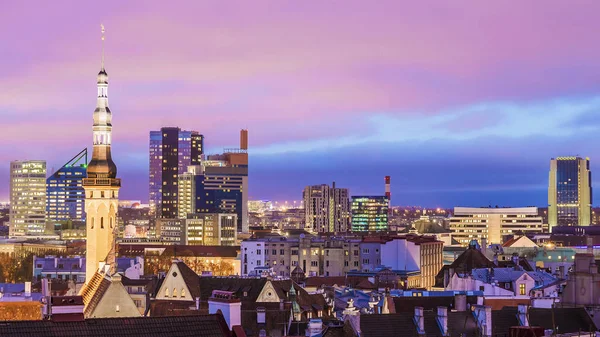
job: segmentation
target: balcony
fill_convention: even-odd
[[[117,178],[113,179],[111,178],[84,178],[83,181],[83,185],[86,186],[103,186],[120,187],[121,185],[121,180]]]

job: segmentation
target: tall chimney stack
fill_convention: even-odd
[[[248,130],[246,129],[242,129],[240,132],[240,149],[243,150],[248,150]]]

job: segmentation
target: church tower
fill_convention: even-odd
[[[87,168],[87,177],[83,181],[83,187],[85,191],[85,210],[87,214],[86,226],[87,232],[86,255],[86,285],[90,281],[99,267],[100,262],[104,262],[113,248],[117,223],[118,195],[121,183],[117,177],[117,168],[111,157],[112,123],[112,115],[108,105],[107,91],[108,87],[108,76],[104,68],[104,26],[102,26],[102,56],[101,69],[97,77],[98,92],[97,97],[97,106],[93,114],[93,151],[92,158]]]

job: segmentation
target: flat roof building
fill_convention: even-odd
[[[486,208],[454,207],[454,214],[450,219],[450,228],[453,233],[453,239],[457,240],[461,245],[466,246],[474,239],[481,243],[483,238],[490,244],[503,244],[503,236],[517,234],[539,233],[543,231],[543,218],[539,216],[537,207],[501,208]]]

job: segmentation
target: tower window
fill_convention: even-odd
[[[104,228],[103,221],[103,219],[105,218],[101,217],[100,222],[100,228],[103,229]]]
[[[94,221],[94,217],[91,217],[91,229],[94,229],[94,223],[95,225]]]

